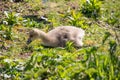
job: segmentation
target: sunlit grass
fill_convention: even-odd
[[[96,20],[91,17],[91,18],[86,17],[83,15],[85,14],[80,12],[82,4],[83,4],[82,0],[75,0],[77,1],[71,0],[51,0],[43,4],[40,0],[30,0],[26,2],[17,3],[13,3],[11,8],[13,12],[10,12],[13,14],[6,13],[6,15],[9,15],[13,17],[6,17],[4,18],[5,15],[3,15],[2,21],[0,25],[0,79],[21,80],[31,80],[29,79],[37,80],[35,79],[42,80],[46,79],[51,80],[63,80],[61,79],[71,80],[73,79],[78,80],[89,79],[94,80],[98,79],[103,80],[109,79],[110,80],[119,80],[120,78],[120,67],[119,69],[120,63],[120,45],[117,39],[115,31],[111,28],[117,28],[116,32],[119,33],[119,17],[120,16],[116,15],[111,16],[111,11],[112,9],[115,14],[119,13],[119,0],[111,1],[113,0],[100,0],[102,4],[101,9],[101,13],[100,17]],[[84,45],[82,48],[76,48],[72,46],[72,43],[68,42],[64,48],[60,47],[54,48],[42,46],[40,40],[36,40],[31,43],[32,44],[27,45],[26,42],[28,37],[28,33],[30,29],[35,27],[43,30],[46,32],[60,25],[71,25],[82,28],[85,30]],[[40,21],[40,19],[41,15],[48,19],[48,21]],[[28,18],[24,17],[27,15],[37,15],[37,17],[32,18],[28,17]],[[22,14],[18,17],[14,15],[17,13],[17,10]],[[117,20],[118,20],[117,22],[113,22]],[[7,21],[5,22],[3,24],[3,21]]]

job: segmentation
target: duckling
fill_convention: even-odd
[[[29,34],[29,37],[27,41],[27,44],[29,44],[34,40],[40,38],[42,41],[42,45],[50,47],[65,47],[67,42],[69,41],[73,42],[73,43],[75,47],[79,47],[83,46],[83,44],[82,40],[85,34],[85,31],[83,29],[75,27],[76,26],[60,26],[58,27],[57,27],[54,29],[46,33],[36,28],[32,29]]]

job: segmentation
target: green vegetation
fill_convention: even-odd
[[[39,0],[20,0],[20,2],[10,2],[13,0],[2,0],[0,3],[3,6],[0,6],[0,14],[3,16],[0,16],[0,53],[0,80],[65,80],[119,80],[120,78],[120,13],[120,0],[43,0],[45,1]],[[74,48],[70,42],[67,43],[65,48],[59,48],[61,47],[54,48],[46,47],[41,45],[39,40],[34,40],[31,44],[27,45],[26,43],[28,36],[29,29],[34,28],[38,28],[43,30],[47,32],[48,31],[56,27],[62,25],[72,25],[81,28],[85,30],[84,46],[78,49]]]
[[[99,16],[100,16],[100,11],[101,1],[97,0],[83,0],[85,1],[82,6],[82,13],[86,15],[87,17],[91,17],[96,18]]]

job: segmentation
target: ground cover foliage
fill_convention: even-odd
[[[120,0],[1,0],[0,3],[0,60],[0,80],[119,80],[120,78],[120,13]],[[81,28],[85,30],[84,46],[78,49],[74,48],[70,42],[67,43],[65,48],[59,48],[61,47],[54,48],[42,46],[40,43],[40,40],[36,40],[27,46],[26,42],[28,37],[28,33],[31,28],[38,28],[46,32],[56,27],[62,25],[72,25]]]

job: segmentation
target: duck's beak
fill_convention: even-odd
[[[25,43],[30,44],[32,42],[31,38],[28,38],[27,42]]]

